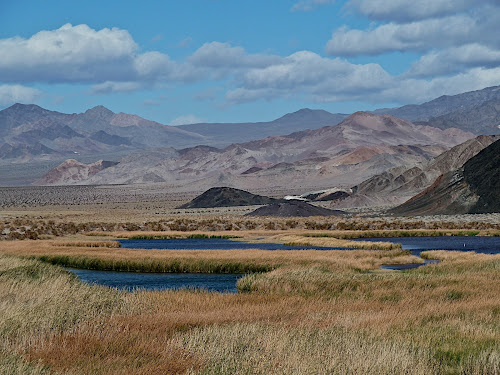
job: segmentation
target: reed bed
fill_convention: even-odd
[[[122,244],[118,241],[73,241],[69,242],[59,241],[57,241],[52,242],[53,247],[54,246],[65,247],[83,247],[106,248],[120,248]]]
[[[401,249],[402,248],[401,244],[386,242],[358,241],[350,241],[333,237],[325,236],[316,236],[292,235],[280,235],[271,237],[272,240],[280,242],[290,246],[308,246],[331,247],[338,247],[360,249],[383,250]]]
[[[99,270],[150,272],[201,273],[242,273],[265,272],[288,265],[315,265],[319,264],[331,270],[349,269],[354,270],[367,270],[376,269],[383,264],[395,264],[416,263],[423,262],[420,258],[411,256],[408,251],[398,250],[382,250],[375,252],[368,250],[326,251],[308,250],[282,250],[272,251],[252,249],[238,250],[142,250],[102,247],[91,247],[59,246],[59,241],[43,241],[31,242],[20,241],[0,245],[0,253],[35,258],[54,264],[68,267]]]

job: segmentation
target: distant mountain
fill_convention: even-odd
[[[483,102],[472,108],[462,108],[441,116],[431,118],[426,122],[415,122],[418,124],[423,124],[443,129],[453,127],[468,131],[477,134],[488,134],[486,135],[500,134],[500,97]]]
[[[482,150],[500,138],[500,136],[478,136],[454,147],[448,150],[436,157],[428,161],[414,165],[404,166],[399,166],[385,171],[372,177],[352,188],[354,193],[344,199],[333,204],[334,207],[369,206],[376,206],[392,204],[400,204],[431,185],[435,181],[438,176],[454,170],[460,167]]]
[[[91,177],[103,170],[119,163],[101,160],[91,164],[84,164],[70,158],[60,165],[54,168],[45,175],[44,177],[37,181],[37,185],[49,185],[56,182],[59,184],[70,184],[76,181],[80,181]]]
[[[463,93],[451,96],[445,95],[425,103],[418,105],[407,105],[397,108],[385,108],[372,111],[376,114],[388,114],[411,121],[428,121],[432,118],[442,116],[459,110],[468,111],[479,106],[488,101],[500,99],[500,86],[495,86],[480,90]]]
[[[169,146],[184,147],[196,145],[205,142],[205,137],[175,127],[164,125],[135,116],[121,113],[117,114],[102,106],[98,106],[79,114],[65,114],[47,110],[35,105],[16,104],[0,112],[0,149],[4,150],[0,155],[0,159],[10,159],[17,162],[23,161],[47,159],[78,154],[82,155],[118,152],[128,149],[130,150]]]
[[[295,112],[287,114],[275,120],[268,122],[246,123],[206,123],[183,125],[177,127],[179,128],[203,135],[209,139],[208,144],[220,147],[224,147],[232,143],[240,143],[272,136],[276,136],[309,129],[317,129],[321,127],[335,125],[339,123],[347,117],[347,114],[333,114],[323,110],[314,110],[306,108]]]
[[[456,129],[443,130],[414,124],[391,116],[380,116],[358,111],[338,125],[293,133],[286,136],[268,137],[260,140],[231,145],[223,149],[205,146],[176,150],[172,148],[138,152],[122,159],[119,164],[103,171],[88,179],[78,182],[86,184],[108,184],[171,181],[194,190],[203,190],[211,186],[228,186],[241,189],[252,190],[259,188],[277,186],[302,187],[306,190],[339,186],[349,187],[389,168],[428,160],[455,145],[473,137],[473,135]]]
[[[439,176],[430,187],[401,205],[393,209],[391,213],[399,215],[426,215],[500,212],[500,140],[497,140],[470,159],[460,168]]]

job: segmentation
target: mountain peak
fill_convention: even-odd
[[[16,103],[11,106],[5,109],[5,111],[11,111],[15,112],[22,111],[28,111],[35,112],[48,111],[37,105],[33,104],[28,104]]]
[[[107,108],[101,105],[99,105],[85,111],[85,114],[90,115],[102,117],[111,116],[115,115],[114,114],[114,112],[113,112]]]
[[[278,123],[307,123],[309,122],[314,123],[321,122],[325,125],[332,125],[338,123],[338,116],[324,110],[318,109],[303,108],[299,110],[285,115],[273,121],[273,122]]]

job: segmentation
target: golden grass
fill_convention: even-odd
[[[362,250],[330,251],[306,250],[282,250],[272,251],[252,249],[238,250],[140,250],[104,247],[83,246],[79,243],[75,247],[71,242],[53,241],[48,240],[32,242],[21,241],[0,243],[0,253],[28,257],[34,257],[52,263],[71,267],[106,270],[155,272],[191,272],[222,273],[233,272],[240,273],[271,270],[284,266],[301,265],[320,265],[330,270],[366,270],[377,269],[383,264],[395,264],[416,263],[423,262],[420,258],[409,255],[409,252],[400,250],[383,250],[378,251]]]
[[[405,272],[377,271],[379,264],[411,258],[400,251],[290,251],[282,252],[248,251],[180,252],[63,246],[54,246],[54,241],[16,241],[0,244],[0,252],[28,256],[39,256],[53,253],[95,257],[126,258],[139,263],[145,257],[184,257],[187,263],[205,257],[214,261],[268,262],[277,268],[270,272],[246,277],[239,282],[248,293],[230,295],[185,291],[157,291],[126,293],[82,284],[61,269],[32,260],[0,255],[0,373],[43,373],[45,365],[56,371],[86,374],[161,374],[165,373],[214,374],[291,374],[331,373],[348,374],[376,374],[397,373],[420,374],[500,374],[500,256],[457,252],[428,252],[429,257],[441,259],[441,263]]]
[[[352,241],[331,237],[307,237],[304,235],[292,235],[287,234],[283,235],[278,235],[269,238],[275,241],[293,246],[308,246],[331,247],[340,247],[360,249],[385,250],[401,249],[401,245],[388,242],[360,241]]]

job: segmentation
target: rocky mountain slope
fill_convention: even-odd
[[[497,140],[470,159],[460,168],[440,176],[436,180],[430,187],[401,205],[393,209],[391,213],[399,215],[424,215],[447,214],[482,213],[500,212],[500,140]]]
[[[471,158],[500,137],[498,136],[478,136],[454,147],[446,151],[440,155],[428,161],[410,166],[400,166],[385,171],[372,177],[352,188],[353,194],[332,204],[333,207],[370,206],[375,206],[397,204],[401,204],[413,196],[431,185],[438,176],[456,169],[460,167]]]
[[[378,114],[388,114],[414,122],[419,121],[425,122],[438,117],[458,111],[468,112],[483,105],[485,103],[491,101],[498,101],[500,98],[500,86],[495,86],[451,96],[445,95],[425,103],[417,105],[407,105],[397,108],[387,108],[375,110],[373,113]]]
[[[204,142],[205,138],[201,135],[186,131],[176,127],[164,125],[135,116],[122,113],[116,114],[102,106],[95,107],[80,114],[65,114],[47,110],[35,105],[16,104],[0,112],[0,159],[18,161],[49,159],[78,154],[82,155],[108,153],[115,151],[120,151],[173,145],[183,147],[196,145]]]
[[[210,186],[227,186],[250,190],[260,187],[287,186],[303,186],[305,190],[320,187],[331,188],[335,186],[349,187],[391,167],[430,160],[450,147],[473,137],[473,135],[456,129],[441,130],[424,126],[420,126],[389,116],[380,116],[358,111],[338,125],[293,133],[286,136],[269,137],[261,140],[231,145],[224,149],[202,146],[178,150],[172,148],[138,152],[122,159],[118,165],[107,169],[80,183],[91,184],[162,182],[188,185],[191,190],[203,190]]]
[[[107,168],[117,165],[117,162],[107,161],[100,160],[94,163],[88,164],[81,163],[73,159],[69,159],[58,166],[52,169],[40,179],[36,181],[36,185],[51,185],[55,183],[62,185],[69,185],[75,182],[87,179],[95,175],[99,172]]]

